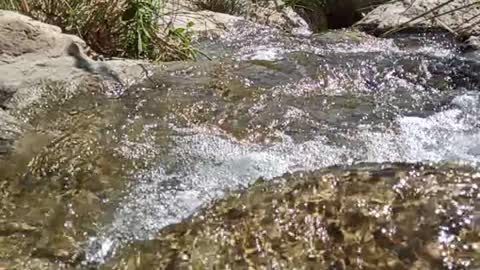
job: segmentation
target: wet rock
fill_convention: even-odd
[[[63,262],[68,264],[77,263],[82,257],[81,243],[85,241],[89,234],[95,231],[97,223],[108,208],[108,201],[113,200],[121,192],[123,179],[113,160],[106,160],[106,156],[92,156],[93,152],[80,152],[76,146],[83,147],[88,151],[91,137],[83,141],[75,137],[67,139],[66,145],[62,143],[63,151],[59,149],[52,151],[48,149],[55,148],[54,143],[38,154],[38,159],[34,158],[30,165],[31,169],[23,169],[24,175],[18,175],[22,170],[18,167],[13,179],[8,179],[4,194],[0,194],[1,198],[0,216],[5,217],[5,221],[0,223],[0,256],[12,263],[19,258],[26,262],[36,258],[57,265],[54,269],[59,269],[58,262]],[[38,166],[45,166],[50,169],[32,169]],[[3,177],[5,166],[0,166]],[[30,269],[22,267],[12,269]],[[96,146],[99,151],[104,148]],[[33,267],[31,269],[45,269]]]
[[[480,3],[475,0],[456,0],[452,1],[434,0],[427,0],[411,1],[403,0],[401,1],[394,1],[381,5],[366,15],[361,21],[357,23],[358,27],[379,33],[383,33],[387,31],[398,27],[421,30],[430,29],[442,29],[467,36],[480,34],[480,26],[475,20],[480,14]],[[435,8],[447,2],[449,2],[438,9]],[[424,16],[420,16],[425,13],[429,13]],[[432,12],[428,11],[435,10]],[[415,18],[417,19],[410,21]]]
[[[16,118],[12,116],[6,111],[0,108],[0,157],[5,155],[11,152],[14,147],[15,142],[25,131],[29,129],[28,124],[23,123]]]
[[[28,116],[29,124],[35,128],[23,134],[15,143],[14,151],[0,161],[0,229],[0,258],[4,258],[15,269],[64,269],[64,265],[76,264],[83,256],[81,245],[92,232],[109,207],[108,203],[119,196],[125,183],[124,171],[131,167],[117,158],[113,150],[117,141],[108,130],[110,125],[118,125],[116,118],[125,119],[122,105],[111,101],[105,107],[94,103],[98,95],[104,99],[105,95],[95,82],[84,82],[66,96],[65,92],[68,88],[65,83],[49,84],[49,89],[44,89],[43,96],[35,102],[35,106],[27,106],[17,111]]]
[[[119,195],[125,182],[122,175],[129,165],[120,163],[113,150],[116,139],[108,135],[109,125],[117,125],[117,116],[124,120],[121,103],[109,102],[106,107],[97,105],[99,99],[113,100],[123,94],[127,87],[118,88],[104,78],[77,68],[73,58],[67,55],[66,47],[74,42],[81,45],[85,44],[79,38],[62,34],[59,28],[38,22],[14,12],[0,11],[0,32],[2,36],[0,43],[0,211],[0,263],[7,265],[8,269],[64,269],[82,257],[80,245],[94,229],[95,224],[106,212],[108,201]],[[104,63],[117,71],[126,85],[146,75],[148,65],[139,61],[112,60]],[[88,58],[89,63],[95,62]]]
[[[0,86],[0,108],[5,109],[6,109],[5,105],[13,96],[15,92],[15,90],[6,86]]]
[[[356,44],[367,41],[372,39],[372,36],[364,33],[357,30],[347,29],[342,29],[340,30],[334,30],[322,33],[319,33],[312,35],[312,40],[319,43],[324,44],[349,43],[353,43]]]
[[[392,164],[361,164],[350,167],[334,167],[316,171],[288,174],[269,182],[259,181],[245,192],[236,193],[216,202],[188,220],[165,229],[152,240],[137,242],[121,251],[102,269],[163,269],[171,267],[175,269],[214,269],[218,268],[241,269],[268,269],[277,267],[283,269],[329,269],[333,266],[337,269],[438,269],[444,267],[480,266],[480,262],[475,254],[474,247],[479,238],[478,224],[472,224],[472,216],[480,207],[477,201],[480,174],[472,168],[446,164],[429,165],[396,163]]]
[[[72,268],[63,263],[53,263],[47,260],[34,258],[35,259],[22,258],[18,258],[15,262],[8,264],[6,269],[8,270],[12,269],[33,270],[59,270],[70,269]]]

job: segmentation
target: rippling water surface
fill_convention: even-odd
[[[126,157],[144,158],[150,161],[143,169],[132,172],[132,179],[111,220],[102,226],[96,235],[90,238],[86,258],[93,262],[101,262],[115,251],[118,245],[133,240],[147,239],[164,227],[190,215],[207,202],[222,196],[228,190],[246,187],[259,177],[269,179],[287,172],[320,168],[332,165],[362,162],[459,160],[475,163],[480,161],[480,125],[479,64],[473,60],[463,59],[456,43],[449,37],[441,34],[419,35],[403,35],[390,39],[380,39],[343,35],[304,37],[287,36],[274,30],[246,25],[237,25],[224,37],[216,42],[203,41],[200,45],[206,52],[218,59],[216,68],[203,68],[201,64],[178,68],[160,76],[156,91],[153,84],[140,89],[126,99],[136,106],[123,127],[140,126],[140,134],[133,139],[123,136],[117,152]],[[212,85],[212,73],[222,74]],[[166,142],[159,144],[158,138],[165,138]]]

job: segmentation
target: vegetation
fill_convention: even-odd
[[[18,11],[41,21],[61,27],[65,32],[77,35],[85,40],[93,50],[104,55],[167,61],[172,60],[182,60],[195,58],[197,51],[190,45],[191,33],[186,29],[159,29],[156,20],[162,7],[163,0],[43,0],[0,0],[0,8]]]

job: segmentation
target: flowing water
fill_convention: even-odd
[[[331,165],[361,162],[460,160],[474,162],[480,161],[480,96],[478,92],[478,63],[462,59],[457,44],[445,34],[404,35],[391,39],[376,39],[336,34],[311,38],[287,36],[273,30],[237,26],[234,31],[219,41],[202,43],[207,54],[215,55],[223,62],[214,71],[194,66],[170,79],[171,87],[154,93],[150,92],[138,94],[137,99],[144,101],[140,113],[133,121],[144,121],[143,115],[150,113],[156,117],[168,117],[159,114],[155,107],[162,98],[187,99],[184,110],[198,110],[186,116],[193,122],[199,117],[198,123],[181,127],[169,122],[172,144],[167,159],[160,159],[156,165],[135,174],[136,180],[116,210],[112,222],[91,238],[89,260],[100,261],[110,254],[119,242],[147,238],[165,226],[187,217],[205,203],[222,195],[227,190],[245,187],[260,176],[269,179],[288,172],[326,167]],[[139,144],[126,140],[121,151],[126,155],[141,155],[158,148],[153,141]],[[204,77],[212,76],[211,72],[222,73],[222,81],[217,82],[226,89],[215,89],[218,85],[202,85]],[[152,131],[145,125],[145,136],[153,136],[162,129]]]
[[[291,172],[364,162],[462,161],[475,165],[480,159],[480,62],[462,56],[459,45],[447,34],[403,34],[387,39],[378,39],[353,32],[334,32],[310,37],[286,35],[276,30],[247,24],[232,26],[228,34],[216,41],[202,40],[199,45],[213,60],[201,60],[195,63],[175,63],[156,68],[148,80],[131,87],[114,99],[105,99],[103,94],[96,94],[75,105],[63,101],[60,109],[81,111],[94,103],[99,120],[98,129],[88,127],[103,138],[99,145],[109,154],[106,160],[129,161],[120,166],[124,173],[110,174],[109,190],[119,190],[103,202],[109,205],[92,228],[86,230],[84,263],[104,263],[122,246],[134,240],[149,239],[166,226],[184,219],[212,200],[223,196],[226,192],[247,187],[259,178],[269,179]],[[68,163],[74,167],[82,163]]]

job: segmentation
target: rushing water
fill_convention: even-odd
[[[246,187],[259,177],[268,179],[288,172],[326,167],[331,165],[361,162],[460,160],[475,163],[480,161],[480,125],[479,64],[473,60],[462,58],[459,47],[449,36],[441,34],[417,35],[402,35],[391,39],[357,38],[343,34],[342,38],[319,36],[310,37],[288,36],[271,29],[237,24],[226,36],[214,42],[204,41],[200,43],[204,51],[223,62],[215,72],[224,73],[221,80],[234,81],[239,85],[227,85],[228,91],[217,94],[205,80],[214,72],[201,66],[181,67],[167,74],[160,75],[159,91],[148,91],[155,88],[152,84],[125,98],[136,104],[124,126],[141,126],[140,139],[132,140],[125,136],[116,150],[125,157],[146,158],[150,159],[147,168],[132,172],[132,180],[125,195],[118,205],[111,220],[105,223],[89,241],[86,259],[91,262],[101,262],[110,256],[120,244],[134,240],[147,239],[164,227],[190,215],[207,202],[224,195],[224,191]],[[156,138],[166,136],[169,142],[159,145]],[[174,110],[162,110],[161,106],[180,107]],[[249,94],[236,93],[234,89],[252,92]],[[180,116],[180,110],[187,116]]]

